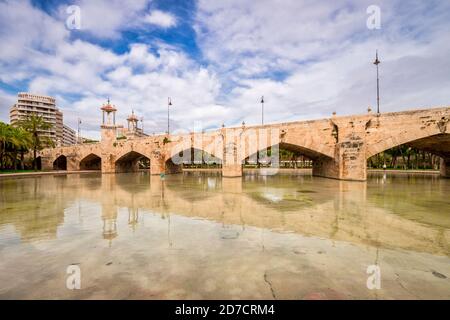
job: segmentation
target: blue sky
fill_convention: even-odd
[[[448,17],[450,2],[445,0],[374,1],[348,0],[343,1],[275,0],[244,1],[240,0],[159,1],[143,0],[4,1],[0,1],[0,119],[8,122],[8,109],[15,101],[18,90],[56,96],[59,107],[64,111],[65,122],[75,128],[78,116],[83,120],[82,131],[85,136],[97,138],[101,115],[99,109],[109,96],[118,109],[118,119],[123,123],[133,108],[144,120],[147,133],[165,131],[167,97],[172,96],[171,127],[180,132],[197,128],[215,129],[222,124],[237,125],[244,121],[248,124],[260,123],[260,96],[265,95],[265,122],[274,122],[329,117],[334,110],[339,114],[362,113],[375,104],[375,70],[372,63],[376,48],[381,53],[381,111],[450,105],[450,21]],[[81,27],[78,31],[66,27],[67,8],[70,4],[80,7]],[[368,29],[366,23],[369,15],[366,10],[371,5],[379,6],[381,14],[381,29]]]

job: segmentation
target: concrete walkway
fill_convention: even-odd
[[[53,176],[71,174],[78,174],[91,173],[102,172],[99,170],[89,170],[71,171],[57,170],[59,171],[54,171],[34,172],[30,172],[8,173],[4,173],[0,174],[0,179],[5,178],[16,178],[40,176],[44,176],[53,175]]]
[[[367,169],[368,173],[394,173],[413,174],[440,174],[440,171],[436,170],[407,170],[389,169],[385,169],[387,170],[381,169]]]

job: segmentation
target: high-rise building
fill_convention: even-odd
[[[77,142],[76,131],[66,125],[63,125],[63,130],[62,145],[69,145],[76,144]]]
[[[35,114],[42,117],[48,123],[52,125],[51,129],[39,132],[40,136],[51,138],[56,144],[56,100],[52,97],[32,94],[28,93],[20,92],[18,95],[18,99],[17,103],[12,106],[10,110],[10,120],[11,124],[15,124],[19,121],[26,119],[29,115]]]
[[[66,131],[66,139],[65,141],[64,133],[63,114],[56,106],[56,99],[52,97],[22,92],[19,92],[17,103],[12,106],[10,110],[10,123],[13,124],[25,119],[32,114],[43,117],[44,121],[45,121],[53,126],[48,130],[39,131],[40,136],[49,138],[53,141],[55,145],[66,145],[71,144],[72,140],[68,129],[73,130],[67,127]]]
[[[58,145],[65,145],[64,140],[63,133],[64,133],[63,114],[60,110],[56,109],[55,117],[56,117],[55,129],[56,143]]]

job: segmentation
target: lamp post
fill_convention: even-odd
[[[170,134],[170,130],[169,115],[169,110],[171,105],[172,105],[171,99],[172,98],[168,97],[168,102],[167,117],[167,132],[168,136]]]
[[[379,73],[379,69],[378,65],[381,63],[379,59],[378,58],[378,53],[376,50],[376,58],[373,64],[376,65],[377,77],[377,114],[378,116],[380,112],[379,103]]]
[[[81,118],[78,118],[78,126],[77,130],[78,128],[77,133],[78,135],[77,144],[80,144],[81,140],[80,134],[81,130]]]
[[[264,125],[264,96],[262,96],[261,99],[261,107],[262,125]]]

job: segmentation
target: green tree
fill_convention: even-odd
[[[26,119],[22,120],[18,123],[19,127],[24,129],[31,134],[31,148],[33,151],[33,169],[36,170],[37,168],[37,164],[36,160],[37,156],[37,151],[41,150],[45,147],[54,145],[53,141],[48,137],[42,136],[41,133],[49,130],[53,127],[52,124],[45,121],[42,116],[31,114]]]
[[[20,154],[20,159],[19,161],[20,165],[20,169],[24,170],[24,156],[27,151],[33,146],[32,140],[32,136],[29,132],[24,129],[20,127],[16,128],[13,127],[12,130],[12,138],[11,138],[13,146],[13,150],[12,150],[14,161],[14,169],[17,170],[17,155]]]
[[[7,124],[0,122],[0,169],[4,169],[6,164],[5,163],[7,153],[7,149],[11,142],[12,135],[11,134],[11,127]]]

